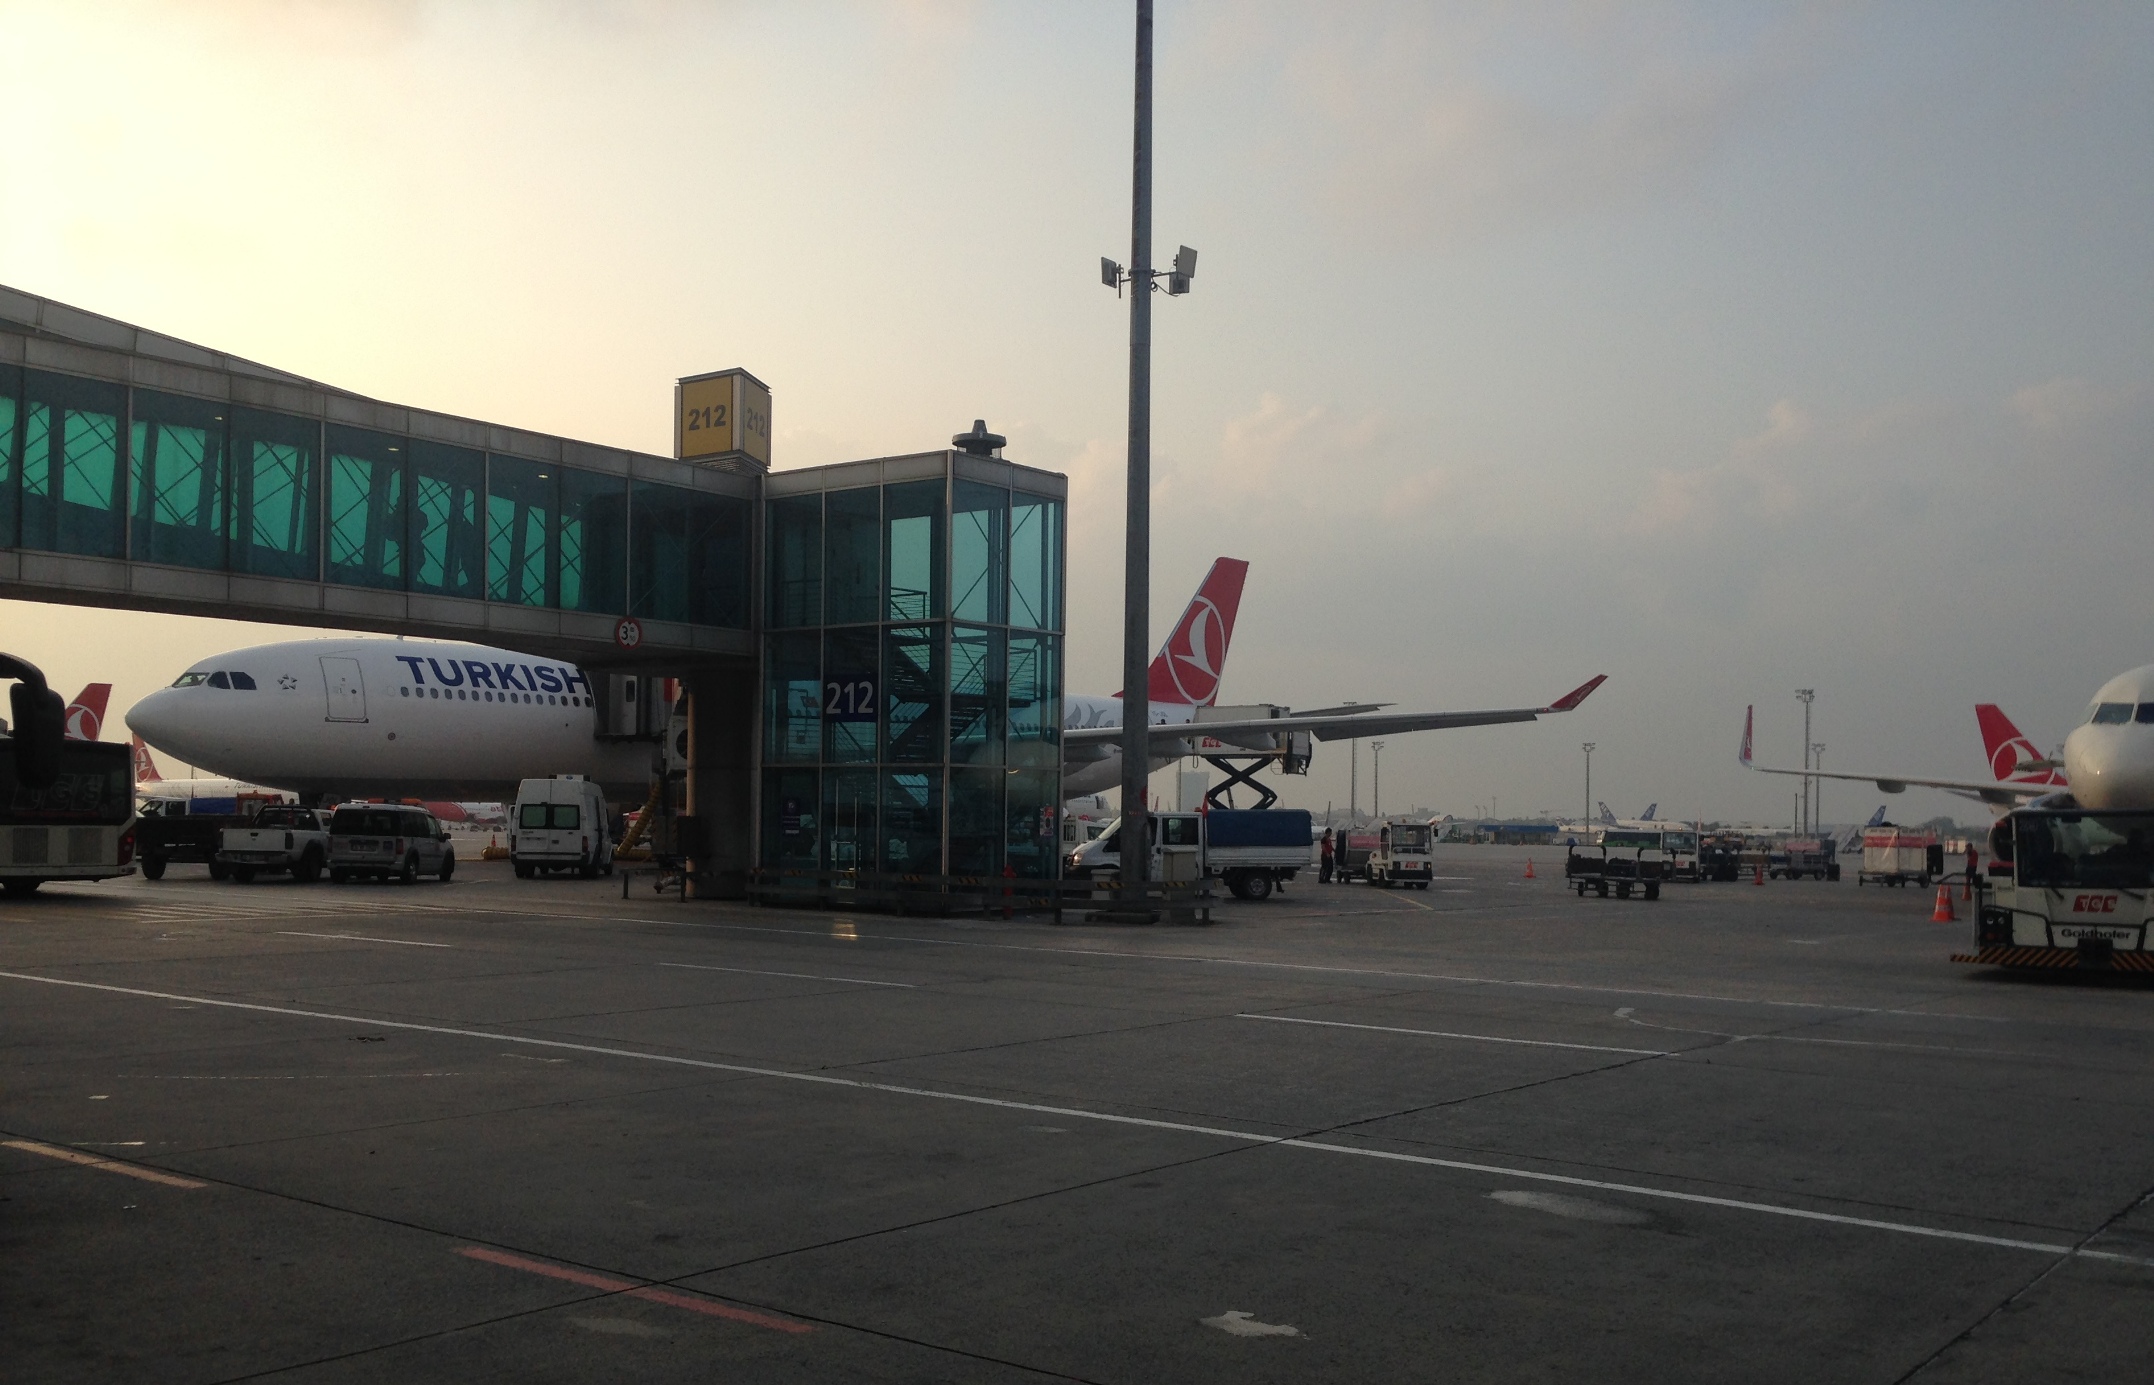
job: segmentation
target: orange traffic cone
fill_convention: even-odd
[[[1957,916],[1953,906],[1949,885],[1941,883],[1938,889],[1931,922],[1957,922]]]
[[[1760,862],[1756,867],[1753,884],[1757,886],[1763,886],[1765,882],[1763,865]]]
[[[1523,878],[1528,879],[1532,879],[1536,878],[1535,872],[1532,860],[1530,857],[1527,862]]]

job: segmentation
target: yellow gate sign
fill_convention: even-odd
[[[680,379],[677,386],[676,456],[683,460],[707,460],[737,453],[765,470],[770,464],[770,422],[771,400],[769,388],[743,369],[733,369]]]

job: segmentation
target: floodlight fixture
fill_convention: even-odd
[[[1118,290],[1124,281],[1124,275],[1122,266],[1108,257],[1103,256],[1100,261],[1101,279],[1103,285]]]
[[[1170,296],[1180,296],[1190,292],[1196,268],[1197,250],[1184,245],[1179,247],[1168,275],[1167,291]]]

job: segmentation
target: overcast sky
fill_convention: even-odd
[[[1444,709],[1545,702],[1599,671],[1611,679],[1579,713],[1535,724],[1393,738],[1384,758],[1386,805],[1578,811],[1583,739],[1595,740],[1594,792],[1621,810],[1785,819],[1793,791],[1734,763],[1744,704],[1758,703],[1760,758],[1800,760],[1797,686],[1813,686],[1826,767],[1979,776],[1987,770],[1971,706],[1998,700],[2042,747],[2059,743],[2101,681],[2154,651],[2154,255],[2154,8],[2144,4],[1163,4],[1158,25],[1158,243],[1201,248],[1198,291],[1155,312],[1155,639],[1218,553],[1253,562],[1224,697],[1307,705],[1357,698]],[[1131,22],[1125,4],[10,3],[1,0],[0,281],[388,400],[650,451],[669,451],[672,380],[737,364],[771,383],[779,468],[933,448],[983,415],[1019,461],[1072,476],[1071,691],[1117,687],[1127,307],[1097,283],[1097,257],[1127,258]],[[1,603],[8,643],[70,685],[109,678],[121,707],[206,653],[278,636],[265,628]],[[1345,802],[1345,755],[1328,746],[1290,803]],[[1879,794],[1829,788],[1827,819],[1865,817]],[[1903,820],[1974,805],[1919,791],[1894,804]]]

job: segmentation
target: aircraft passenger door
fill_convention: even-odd
[[[324,673],[327,697],[326,720],[336,722],[363,722],[367,720],[364,687],[359,662],[356,658],[323,656],[319,661]]]

